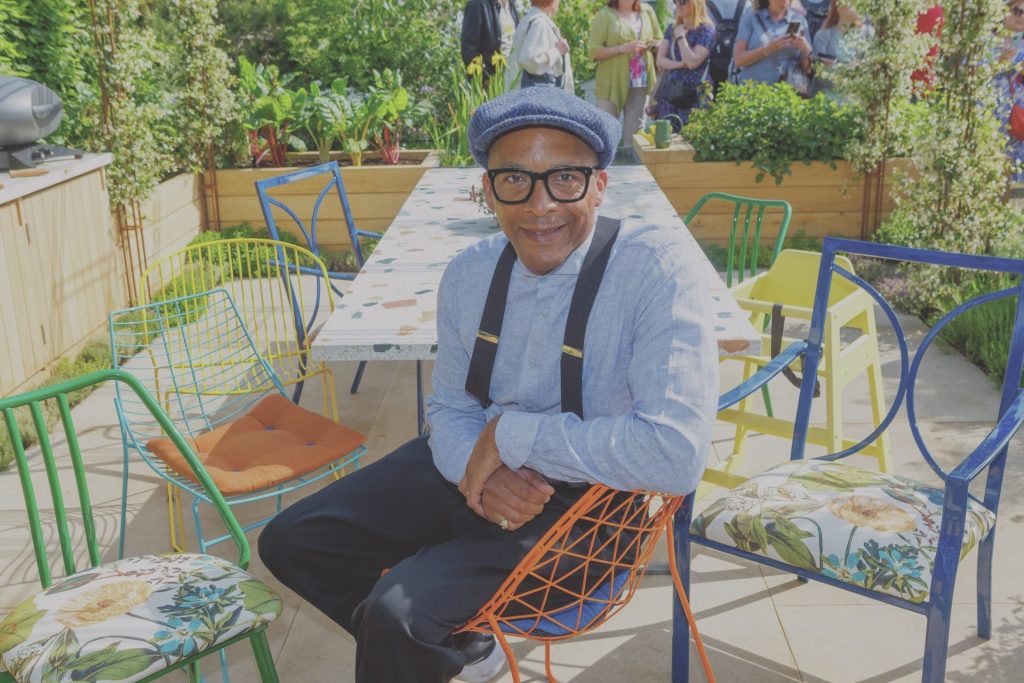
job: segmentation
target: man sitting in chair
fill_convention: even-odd
[[[482,179],[485,196],[503,231],[458,254],[444,273],[438,296],[438,350],[428,405],[431,436],[417,439],[286,509],[262,531],[259,554],[276,577],[348,631],[356,640],[356,680],[360,683],[440,683],[456,677],[467,682],[490,680],[501,671],[505,656],[492,637],[469,633],[452,634],[481,608],[535,543],[594,481],[622,490],[641,489],[684,495],[697,487],[707,459],[718,393],[718,362],[709,294],[703,283],[699,259],[672,230],[634,220],[621,223],[598,216],[620,132],[618,121],[582,100],[553,88],[530,88],[509,93],[479,107],[468,130],[474,158],[487,169]]]

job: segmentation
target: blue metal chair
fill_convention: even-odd
[[[338,198],[357,265],[362,268],[365,261],[359,237],[382,238],[382,233],[360,230],[356,227],[337,161],[327,163],[301,169],[274,177],[256,181],[255,186],[268,231],[272,239],[280,240],[279,231],[273,209],[275,207],[285,212],[292,220],[302,235],[309,250],[319,257],[318,234],[318,223],[325,199],[333,192]],[[305,220],[294,210],[281,200],[272,196],[269,190],[298,182],[316,180],[325,182],[317,195],[310,217]],[[352,384],[351,393],[356,393],[365,367],[365,362],[360,362]],[[332,279],[353,280],[356,274],[331,271],[327,275]],[[342,293],[332,285],[332,289],[341,297]]]
[[[161,406],[197,454],[230,507],[273,497],[279,513],[283,495],[358,466],[365,449],[363,436],[327,418],[293,404],[267,360],[260,355],[228,291],[218,289],[147,304],[111,313],[109,324],[113,364],[138,378]],[[115,399],[124,448],[124,470],[121,513],[122,534],[118,552],[122,552],[130,450],[137,452],[155,473],[170,483],[168,508],[172,547],[182,551],[180,508],[175,513],[177,492],[189,493],[200,552],[231,537],[227,534],[209,538],[203,532],[199,503],[213,504],[209,493],[190,476],[168,444],[164,428],[139,403],[137,396],[119,390]],[[273,515],[244,526],[247,531],[267,523]]]
[[[991,575],[995,527],[1008,443],[1024,422],[1024,393],[1019,386],[1024,362],[1024,260],[957,254],[829,238],[825,239],[808,341],[793,343],[762,372],[759,383],[801,355],[803,376],[814,377],[821,359],[826,312],[833,275],[841,276],[868,291],[895,328],[901,356],[899,387],[892,405],[879,426],[859,443],[842,451],[815,458],[804,458],[815,383],[803,381],[799,397],[790,460],[754,476],[705,509],[691,524],[689,507],[684,507],[676,518],[676,544],[685,590],[689,590],[690,543],[696,544],[840,588],[927,616],[922,680],[928,683],[944,680],[953,592],[960,560],[978,546],[978,636],[990,637]],[[1000,407],[993,430],[961,463],[948,472],[942,469],[924,443],[915,413],[915,387],[923,357],[940,331],[963,312],[981,304],[1016,296],[1015,316]],[[873,287],[837,263],[839,253],[1008,274],[1019,278],[1013,287],[981,296],[956,308],[934,325],[911,358],[902,327],[893,309]],[[905,399],[910,428],[921,455],[943,484],[938,487],[845,464],[842,460],[875,441],[892,422]],[[673,681],[688,680],[688,630],[685,620],[677,619],[673,642]],[[724,396],[720,405],[734,403],[756,389],[753,382]],[[985,472],[984,495],[979,499],[968,492],[969,484]]]

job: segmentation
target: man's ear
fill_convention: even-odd
[[[606,169],[599,169],[596,174],[594,179],[595,193],[595,207],[600,206],[603,202],[605,190],[608,182],[608,174]]]
[[[486,171],[482,175],[482,186],[485,200],[488,207],[492,212],[495,212],[495,202],[493,193],[493,189],[491,185],[490,179]]]

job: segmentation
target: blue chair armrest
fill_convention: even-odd
[[[357,228],[356,233],[359,236],[369,237],[379,239],[383,237],[383,233],[369,231],[359,230]]]
[[[948,475],[950,479],[960,482],[970,482],[985,470],[1000,453],[1021,427],[1024,422],[1024,391],[1020,391],[1002,417],[975,450]]]
[[[777,356],[747,380],[728,391],[719,398],[718,411],[727,408],[758,390],[804,353],[808,343],[802,341],[792,343]]]

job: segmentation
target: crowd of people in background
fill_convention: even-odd
[[[623,120],[623,140],[629,141],[647,118],[668,119],[677,133],[688,121],[693,110],[706,104],[724,82],[788,83],[803,96],[834,95],[830,69],[857,61],[859,48],[874,34],[869,17],[861,17],[847,0],[674,0],[674,16],[667,27],[661,26],[652,5],[638,0],[609,0],[592,18],[587,52],[596,65],[594,96],[598,107]],[[573,92],[575,87],[569,56],[572,46],[563,38],[554,20],[560,0],[532,0],[530,10],[520,19],[513,0],[468,0],[463,20],[462,55],[466,63],[481,55],[486,69],[492,74],[491,57],[500,52],[508,61],[508,87],[555,86]],[[1007,137],[1007,153],[1024,169],[1024,0],[1007,0],[1004,40],[998,59],[1000,67],[996,83],[999,96],[997,112]],[[943,9],[938,3],[918,17],[917,31],[934,37],[923,67],[912,75],[917,96],[926,96],[934,85],[932,63],[936,57],[943,24]],[[1015,174],[1014,180],[1024,180],[1024,172]]]

